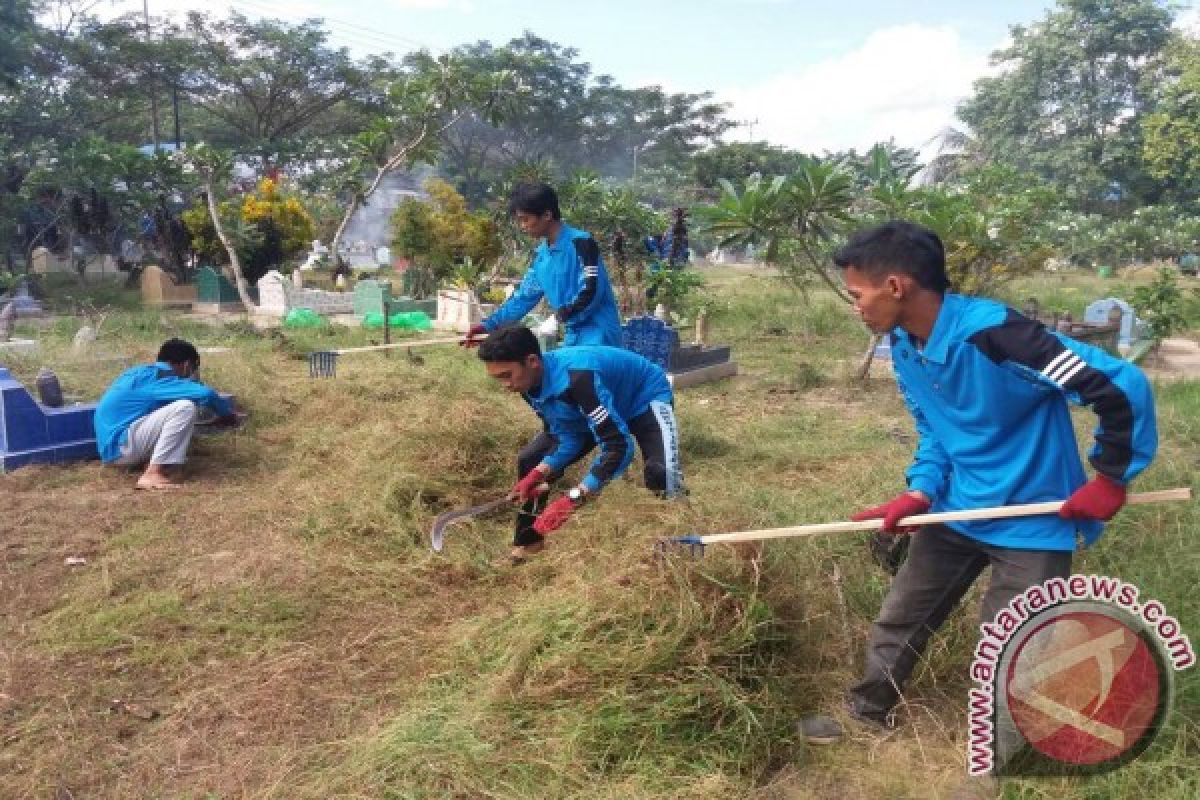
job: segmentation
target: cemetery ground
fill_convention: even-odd
[[[927,798],[944,796],[963,779],[967,676],[979,591],[933,641],[901,714],[905,726],[887,738],[859,736],[831,748],[805,748],[792,733],[799,715],[832,708],[860,667],[865,634],[888,583],[855,534],[710,550],[702,560],[654,558],[651,546],[662,536],[839,520],[898,491],[914,444],[913,428],[886,369],[875,369],[866,387],[850,379],[866,336],[847,310],[818,292],[805,304],[763,271],[725,268],[704,273],[719,303],[712,313],[712,341],[732,344],[741,375],[680,393],[677,402],[689,499],[672,505],[656,500],[630,479],[618,480],[553,538],[545,556],[519,568],[498,565],[511,533],[508,513],[450,529],[444,555],[431,554],[426,536],[433,515],[505,492],[512,483],[512,456],[538,425],[524,404],[491,384],[473,355],[454,347],[424,349],[419,364],[402,351],[344,357],[335,380],[311,380],[303,357],[312,349],[368,342],[364,331],[258,333],[242,322],[211,326],[173,314],[133,310],[131,297],[111,290],[101,301],[112,304],[91,357],[70,354],[78,317],[17,329],[42,341],[42,356],[9,364],[29,386],[40,363],[54,364],[67,391],[93,400],[125,365],[111,354],[146,361],[169,335],[231,351],[202,355],[202,379],[235,395],[253,417],[244,432],[196,440],[185,491],[158,494],[133,491],[134,474],[94,463],[21,469],[0,478],[0,798],[631,798]],[[1075,570],[1117,575],[1163,603],[1200,642],[1200,509],[1193,502],[1125,509],[1098,546],[1078,557]],[[1200,680],[1195,670],[1178,675],[1173,715],[1156,745],[1138,761],[1106,777],[1008,781],[1008,798],[1192,798],[1200,795]],[[1196,485],[1200,465],[1200,381],[1182,378],[1156,386],[1162,449],[1138,490]],[[1007,291],[1015,304],[1031,292],[1076,311],[1112,287],[1089,278],[1046,276]],[[1095,418],[1081,410],[1076,423],[1085,443]]]

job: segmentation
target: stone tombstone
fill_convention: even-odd
[[[1111,297],[1093,302],[1086,308],[1083,321],[1090,325],[1109,325],[1114,308],[1121,313],[1118,341],[1119,345],[1127,345],[1134,339],[1136,316],[1133,308],[1126,301]]]
[[[97,336],[96,330],[90,325],[84,324],[77,332],[73,338],[72,347],[72,352],[76,354],[85,354],[96,340]]]
[[[9,300],[0,311],[0,342],[6,343],[10,341],[15,321],[16,313],[15,301]]]
[[[259,298],[259,311],[270,314],[285,315],[289,309],[288,282],[281,273],[276,270],[269,270],[257,283]]]
[[[440,330],[450,330],[458,332],[465,332],[472,326],[481,322],[484,316],[484,309],[472,291],[459,289],[444,289],[438,291],[437,296],[435,327]]]
[[[17,287],[13,293],[12,299],[17,317],[28,316],[39,316],[43,313],[43,309],[40,304],[30,293],[27,284],[23,281]]]
[[[296,288],[303,288],[303,284],[302,269],[296,268],[292,273],[292,282]]]
[[[379,281],[372,279],[366,279],[358,282],[355,286],[353,293],[353,313],[357,316],[361,317],[371,313],[385,314],[385,305],[391,302],[391,284],[387,281]]]
[[[178,285],[171,276],[155,264],[144,267],[140,277],[140,290],[143,304],[149,306],[188,306],[197,301],[196,286],[188,284]]]

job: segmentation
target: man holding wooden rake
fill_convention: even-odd
[[[918,445],[907,475],[908,489],[891,500],[855,515],[854,520],[883,518],[882,531],[912,536],[908,556],[896,575],[868,638],[864,674],[848,693],[849,717],[878,730],[893,727],[895,706],[931,634],[940,627],[986,566],[992,569],[981,612],[986,622],[1019,593],[1052,577],[1067,577],[1078,538],[1090,546],[1126,501],[1126,485],[1151,463],[1158,443],[1150,385],[1138,368],[1097,348],[1064,337],[994,301],[949,293],[943,245],[934,232],[909,222],[895,221],[857,233],[835,257],[858,313],[871,330],[889,335],[896,380],[917,426]],[[926,525],[918,529],[897,529],[898,520],[917,514],[1058,500],[1068,498],[1056,516],[1030,516]],[[1068,404],[1088,405],[1100,420],[1089,456],[1095,475],[1088,480],[1079,457]],[[819,715],[800,720],[800,735],[811,744],[829,744],[843,736],[843,726],[831,716]]]

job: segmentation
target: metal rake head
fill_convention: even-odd
[[[705,552],[705,545],[701,536],[689,535],[673,537],[666,537],[658,539],[655,544],[655,553],[660,557],[665,557],[674,552],[686,548],[690,556],[695,559],[703,557]]]
[[[337,353],[332,351],[317,351],[309,354],[310,377],[315,378],[331,378],[336,377]]]

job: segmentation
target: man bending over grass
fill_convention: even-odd
[[[140,489],[178,489],[177,470],[185,462],[197,415],[197,405],[208,406],[218,417],[215,424],[235,424],[237,418],[231,403],[197,380],[200,356],[191,343],[178,339],[170,339],[161,346],[155,363],[130,368],[118,376],[102,397],[95,412],[94,425],[100,457],[104,462],[125,466],[148,465],[135,486]]]
[[[631,463],[635,440],[644,460],[645,487],[671,498],[683,492],[672,390],[663,369],[639,355],[624,349],[601,346],[563,347],[542,355],[536,337],[526,328],[514,325],[497,328],[480,346],[479,355],[490,375],[509,391],[521,393],[546,426],[517,456],[518,478],[511,495],[524,503],[517,516],[512,556],[517,563],[544,548],[544,536],[562,526],[577,508],[600,492],[604,485],[624,472]],[[544,485],[555,481],[569,465],[586,456],[598,443],[600,451],[583,481],[547,506]]]
[[[869,636],[863,678],[849,690],[848,715],[878,729],[892,726],[894,709],[931,634],[938,629],[986,566],[992,569],[981,612],[986,623],[1021,592],[1048,579],[1069,575],[1078,535],[1090,546],[1125,502],[1127,484],[1151,462],[1157,447],[1155,412],[1149,382],[1134,365],[1059,334],[995,301],[949,293],[943,244],[931,230],[907,222],[895,221],[858,233],[835,257],[857,312],[870,329],[890,336],[895,377],[919,433],[916,453],[907,473],[907,490],[885,504],[861,512],[851,519],[883,518],[883,531],[912,536],[908,557],[896,575]],[[1061,500],[1067,498],[1058,515],[925,525],[914,532],[896,527],[899,520],[915,514]],[[1091,407],[1099,420],[1089,458],[1096,475],[1088,480],[1080,459],[1069,410],[1070,403]],[[841,725],[831,717],[817,716],[801,721],[801,734],[812,743],[829,743],[842,735]]]
[[[597,242],[589,233],[569,226],[562,220],[557,193],[547,184],[520,184],[510,198],[510,210],[522,231],[538,243],[530,267],[514,294],[489,317],[468,330],[466,345],[472,346],[476,339],[508,323],[518,322],[544,298],[555,314],[547,327],[539,328],[539,332],[557,333],[559,324],[565,328],[564,345],[602,345],[619,347],[622,342],[619,311]]]

